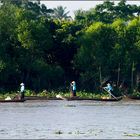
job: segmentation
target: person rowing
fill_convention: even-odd
[[[76,83],[77,82],[73,81],[72,80],[71,85],[72,97],[76,97]]]
[[[117,99],[113,94],[113,89],[110,83],[107,83],[107,86],[102,88],[109,93],[111,99],[111,97],[112,97],[116,99]]]

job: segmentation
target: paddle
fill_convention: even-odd
[[[116,99],[117,100],[118,100],[117,97],[116,97],[109,91],[104,88],[103,89],[109,93],[111,96],[112,94],[112,97]]]

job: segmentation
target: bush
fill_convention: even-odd
[[[134,91],[132,94],[132,96],[139,97],[140,97],[140,92],[138,91]]]
[[[25,90],[25,96],[35,96],[36,94],[34,91],[30,90]]]

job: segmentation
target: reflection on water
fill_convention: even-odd
[[[48,139],[46,138],[53,139],[61,139],[65,138],[74,139],[90,139],[90,138],[94,139],[98,138],[129,139],[140,139],[140,123],[139,119],[140,115],[140,101],[131,100],[131,101],[108,102],[90,101],[63,101],[60,100],[56,101],[27,101],[24,103],[0,103],[0,139],[9,138],[18,139],[22,138],[25,139],[29,138],[38,139]]]

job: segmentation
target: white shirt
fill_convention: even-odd
[[[24,92],[25,88],[23,84],[20,89],[20,92]]]

